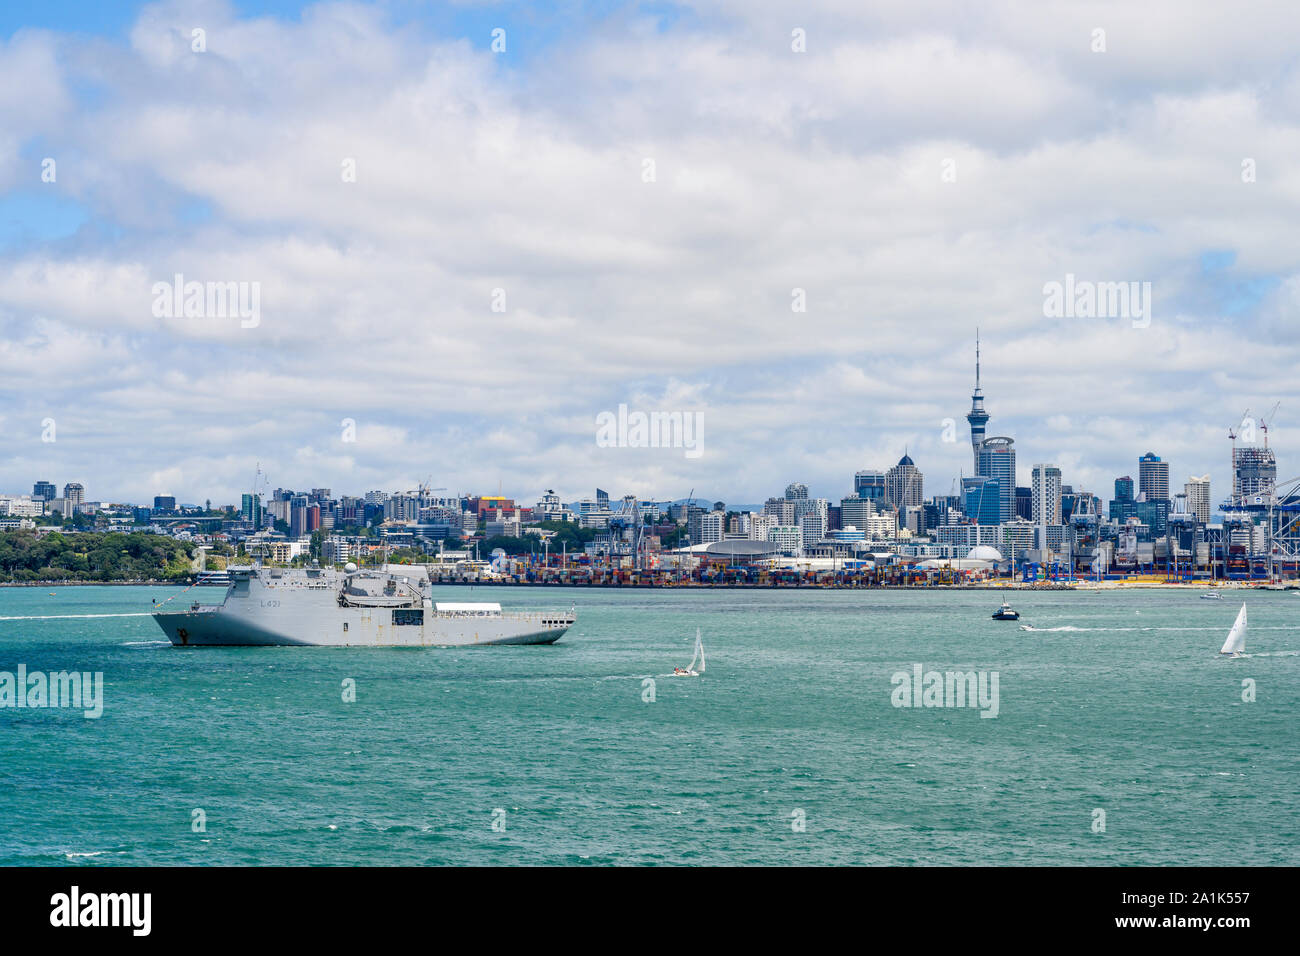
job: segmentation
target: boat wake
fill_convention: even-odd
[[[1137,627],[1133,626],[1125,627],[1081,627],[1070,625],[1065,625],[1054,627],[1037,627],[1027,624],[1021,624],[1020,629],[1025,631],[1048,632],[1139,632],[1162,631],[1208,631],[1219,632],[1222,628],[1201,626],[1195,627],[1149,626]],[[1295,628],[1284,626],[1253,627],[1252,629],[1261,631],[1282,630],[1291,631]]]
[[[172,647],[171,642],[167,640],[153,640],[149,641],[134,641],[126,642],[121,646],[132,647]]]

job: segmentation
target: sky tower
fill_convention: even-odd
[[[975,386],[972,396],[972,407],[966,417],[970,426],[972,447],[975,467],[971,474],[979,474],[979,456],[985,437],[985,431],[987,422],[990,417],[984,408],[982,391],[980,385],[980,366],[979,333],[977,327],[976,346],[976,377]]]

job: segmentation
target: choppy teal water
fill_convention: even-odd
[[[1296,805],[1300,701],[1300,598],[1290,593],[1252,593],[1247,657],[1229,661],[1217,653],[1240,603],[1158,591],[1014,595],[1032,631],[990,619],[996,593],[444,589],[445,597],[537,606],[578,605],[579,622],[557,646],[419,650],[171,648],[146,613],[159,588],[0,589],[0,669],[103,671],[106,709],[98,721],[68,711],[0,709],[0,864],[1296,864],[1300,859]],[[929,669],[998,671],[999,715],[981,719],[978,709],[893,707],[891,676],[918,663]],[[699,679],[665,676],[689,660],[697,626],[704,632],[709,670]],[[343,702],[342,681],[356,680],[356,702]],[[1246,678],[1256,681],[1256,701],[1241,699]],[[206,814],[206,832],[193,832],[194,809]],[[654,702],[644,701],[646,676],[655,679]],[[1105,810],[1105,832],[1094,832],[1095,810]]]

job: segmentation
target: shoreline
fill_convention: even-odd
[[[1300,583],[1274,584],[1263,582],[1194,582],[1109,581],[1043,582],[1034,583],[990,581],[959,585],[949,584],[916,585],[878,584],[864,586],[805,583],[781,583],[765,584],[721,583],[714,584],[684,583],[670,585],[638,583],[578,583],[501,581],[466,579],[462,580],[430,580],[433,586],[590,590],[648,590],[671,591],[733,590],[892,591],[1005,591],[1028,592],[1063,591],[1179,590],[1200,593],[1211,591],[1300,591]],[[189,588],[196,586],[194,581],[151,580],[0,582],[0,588],[129,587]],[[197,585],[221,588],[225,585]]]

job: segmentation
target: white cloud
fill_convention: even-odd
[[[30,96],[0,93],[0,186],[12,188],[34,142],[60,158],[58,196],[83,203],[92,221],[75,236],[0,252],[0,354],[7,372],[2,411],[16,450],[0,467],[0,488],[79,477],[92,497],[238,500],[259,460],[275,485],[357,491],[423,481],[467,492],[497,488],[527,501],[548,486],[572,496],[598,486],[664,498],[696,493],[757,502],[796,478],[838,498],[858,467],[889,467],[908,448],[938,494],[971,462],[963,418],[970,399],[973,327],[982,327],[990,433],[1015,435],[1024,475],[1035,460],[1065,464],[1065,481],[1105,494],[1149,447],[1173,462],[1172,473],[1212,471],[1217,495],[1226,488],[1226,426],[1245,406],[1297,408],[1293,223],[1300,203],[1298,88],[1289,57],[1300,39],[1300,14],[1266,6],[999,3],[974,16],[955,3],[926,2],[888,10],[815,2],[794,15],[768,3],[710,4],[674,27],[616,17],[591,25],[520,66],[455,37],[430,38],[357,4],[315,5],[295,21],[239,18],[224,2],[175,2],[144,8],[126,43],[33,32],[0,44],[0,80],[33,75]],[[705,411],[705,455],[595,447],[594,415],[619,405]],[[1152,282],[1155,321],[1044,319],[1042,285],[1065,277]],[[149,288],[179,272],[190,280],[259,282],[262,322],[153,318]],[[53,447],[38,440],[45,414],[76,422]],[[1237,261],[1219,274],[1201,269],[1207,250],[1234,250]],[[808,53],[789,51],[792,27],[808,29]],[[340,443],[340,419],[358,421],[358,442]],[[1107,53],[1088,51],[1093,27],[1107,29]],[[1258,160],[1258,182],[1241,182],[1242,158]],[[190,51],[192,27],[207,30],[207,53]],[[945,417],[961,424],[956,444],[940,440]],[[1282,457],[1296,449],[1281,426],[1272,437]],[[793,288],[806,290],[807,312],[791,312]],[[494,289],[505,290],[506,312],[491,310]],[[655,182],[642,181],[643,159],[655,160]],[[356,183],[342,179],[344,160],[356,160]]]

